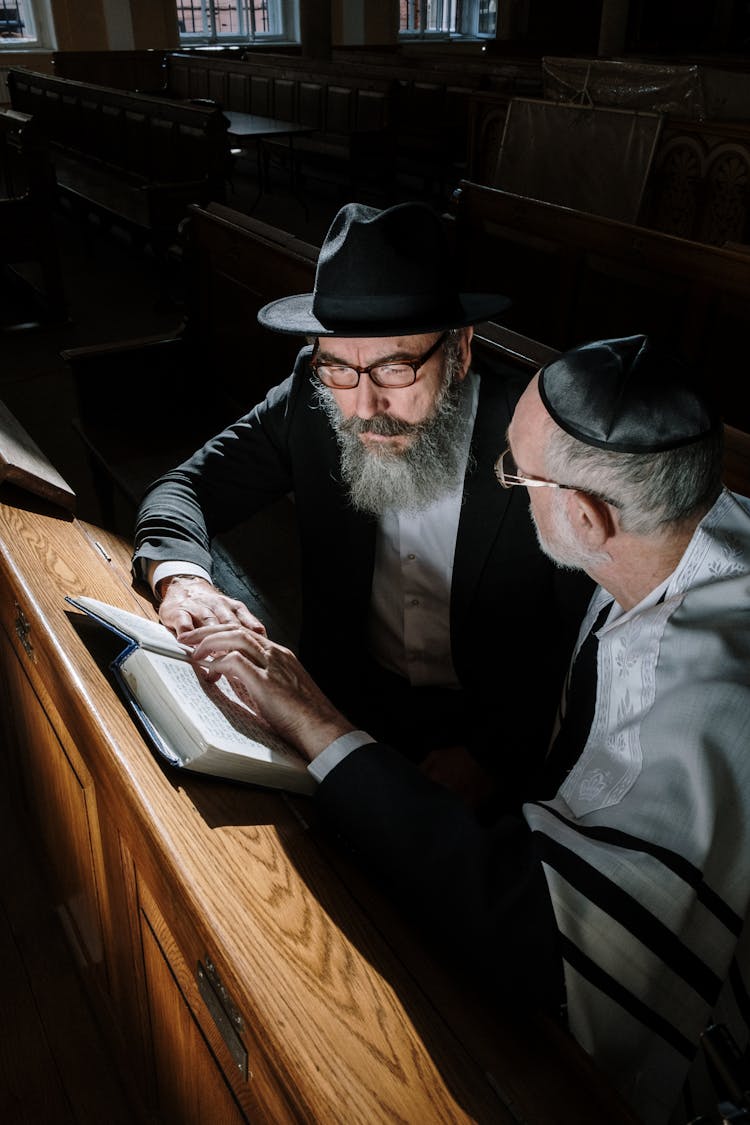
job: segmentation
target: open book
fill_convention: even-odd
[[[311,795],[317,786],[302,755],[259,723],[255,713],[238,696],[224,676],[215,684],[205,683],[188,660],[189,651],[164,625],[92,598],[67,596],[65,600],[122,637],[126,645],[111,665],[119,686],[155,748],[171,765],[219,777]]]

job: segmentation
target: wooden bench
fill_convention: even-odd
[[[34,117],[51,144],[59,190],[87,217],[92,211],[106,221],[121,223],[141,239],[151,241],[157,251],[163,251],[171,242],[189,204],[223,199],[230,165],[226,120],[217,108],[190,105],[11,67],[7,78],[12,107]]]
[[[87,448],[103,525],[130,532],[137,503],[147,483],[194,451],[204,441],[251,408],[270,388],[288,375],[303,341],[295,336],[271,332],[257,324],[256,313],[267,302],[288,294],[312,290],[318,248],[274,227],[213,202],[205,208],[190,205],[182,231],[187,296],[185,317],[172,334],[69,349],[61,353],[72,373],[78,405],[74,427]],[[266,585],[283,586],[289,611],[285,621],[274,621],[274,635],[292,644],[298,617],[290,512],[279,504],[264,522],[264,535],[252,560],[242,553],[241,535],[225,535],[215,546],[214,557],[223,588],[250,602],[263,596]],[[110,387],[128,388],[120,409],[112,411]],[[168,425],[158,403],[169,402]],[[286,570],[278,562],[285,556],[291,560]],[[265,613],[273,617],[266,598]],[[255,574],[250,586],[247,574]]]
[[[750,197],[746,186],[750,177],[750,120],[692,120],[667,114],[664,120],[645,185],[638,224],[680,237],[721,246],[729,242],[746,242],[750,240]],[[503,141],[509,97],[489,88],[472,92],[469,101],[468,180],[491,187],[501,186],[497,177],[498,159]]]
[[[512,194],[463,180],[454,195],[452,209],[461,272],[472,286],[506,293],[514,302],[502,320],[509,328],[562,350],[590,339],[644,332],[664,336],[704,370],[715,391],[726,422],[750,431],[750,402],[745,381],[748,323],[750,319],[750,255]]]
[[[15,292],[19,292],[19,306],[16,315],[26,321],[24,310],[28,307],[33,323],[37,318],[50,324],[67,320],[67,304],[54,219],[54,204],[57,192],[55,175],[46,140],[34,118],[18,111],[0,108],[0,265],[12,273]]]
[[[57,76],[115,88],[147,93],[163,85],[166,51],[161,49],[110,49],[106,50],[61,50],[52,52],[53,73]]]
[[[166,92],[170,98],[210,99],[226,110],[258,114],[305,125],[312,131],[295,139],[293,147],[297,182],[304,174],[345,185],[350,196],[366,191],[388,194],[393,169],[390,125],[392,114],[392,81],[353,71],[346,73],[322,63],[292,56],[255,55],[251,61],[224,57],[213,58],[192,53],[166,55]],[[290,156],[287,140],[267,139],[261,143],[267,160],[286,163]]]
[[[294,141],[303,172],[343,180],[350,191],[375,188],[380,195],[392,196],[397,188],[417,185],[423,193],[451,189],[466,172],[469,100],[474,90],[493,80],[479,69],[420,64],[397,57],[365,58],[361,61],[338,53],[334,60],[311,60],[302,56],[249,54],[245,58],[179,53],[165,56],[165,92],[171,97],[214,99],[225,108],[312,124],[314,135]],[[278,157],[285,155],[283,143],[272,146]],[[505,78],[509,91],[514,80]]]

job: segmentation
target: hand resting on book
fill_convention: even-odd
[[[308,760],[312,760],[328,745],[341,735],[356,728],[340,713],[318,687],[293,652],[258,632],[234,623],[203,626],[180,634],[180,640],[193,648],[191,660],[201,667],[200,675],[209,682],[215,682],[223,675],[227,677],[236,691],[270,728],[301,752]]]
[[[199,576],[179,574],[162,579],[159,583],[160,600],[158,610],[161,622],[181,640],[183,632],[205,625],[220,623],[237,623],[262,635],[266,634],[265,626],[247,607],[244,603],[223,593],[211,583]]]

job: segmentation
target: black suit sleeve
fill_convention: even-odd
[[[521,815],[503,815],[489,825],[481,823],[453,794],[429,781],[410,761],[388,746],[376,742],[354,751],[330,772],[318,788],[317,800],[328,823],[444,956],[478,976],[483,986],[502,998],[520,995],[526,1000],[556,1013],[562,1000],[562,965],[558,944],[558,934],[547,885],[531,831]]]

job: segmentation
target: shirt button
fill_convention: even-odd
[[[411,599],[411,605],[414,606],[418,606],[420,603],[419,599],[415,598]]]
[[[414,553],[409,553],[407,557],[409,561],[411,561],[415,560],[416,556]]]

